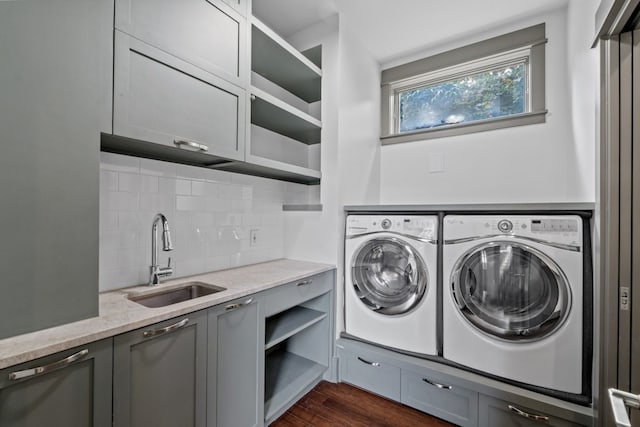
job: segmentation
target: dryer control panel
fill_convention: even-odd
[[[438,221],[436,216],[394,215],[351,215],[347,216],[346,233],[347,237],[378,232],[386,232],[402,234],[407,236],[420,238],[430,240],[437,240],[437,229]]]
[[[571,215],[543,215],[539,216],[515,215],[491,215],[481,216],[471,215],[467,216],[459,215],[450,215],[445,217],[444,224],[444,241],[469,238],[485,238],[501,236],[526,237],[554,242],[582,246],[582,220],[579,216]]]

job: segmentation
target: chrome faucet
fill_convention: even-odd
[[[166,218],[163,214],[159,213],[155,215],[152,224],[152,256],[150,269],[149,286],[154,286],[159,284],[161,278],[170,276],[173,272],[171,265],[171,259],[169,256],[168,267],[158,267],[158,244],[157,240],[158,222],[162,222],[162,231],[163,251],[169,251],[173,250],[169,226]]]

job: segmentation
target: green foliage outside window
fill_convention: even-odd
[[[457,123],[481,120],[522,113],[526,111],[526,63],[519,63],[488,71],[481,72],[456,79],[404,91],[399,93],[399,131],[404,132],[435,127]]]

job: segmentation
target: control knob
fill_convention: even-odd
[[[391,228],[392,223],[391,220],[387,219],[383,219],[385,220],[382,220],[381,225],[383,229],[387,230],[390,228]]]

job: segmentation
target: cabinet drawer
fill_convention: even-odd
[[[116,30],[115,39],[114,88],[114,134],[174,147],[178,141],[185,141],[206,146],[206,150],[196,148],[199,152],[239,160],[244,159],[244,136],[245,98],[243,90],[202,70]],[[180,144],[181,148],[192,150],[189,146]]]
[[[402,403],[462,426],[477,426],[478,393],[454,384],[448,379],[432,371],[419,373],[402,369],[402,386],[401,399]]]
[[[333,288],[334,280],[334,275],[333,271],[329,271],[280,286],[267,293],[265,299],[265,316],[270,316],[299,304],[327,292]]]
[[[378,359],[373,354],[369,354],[365,352],[359,353],[352,353],[345,351],[341,351],[339,356],[340,358],[339,368],[341,381],[349,383],[374,393],[400,402],[401,382],[401,375],[400,368]]]
[[[536,407],[534,408],[488,396],[481,394],[479,402],[479,427],[486,427],[504,426],[525,427],[538,427],[542,425],[558,427],[574,427],[590,425],[572,421],[566,419],[552,414],[556,408],[534,403]]]
[[[116,28],[145,42],[208,71],[216,74],[237,84],[244,71],[244,56],[240,49],[246,45],[245,20],[241,17],[225,3],[217,0],[116,0],[116,9],[115,24]]]

